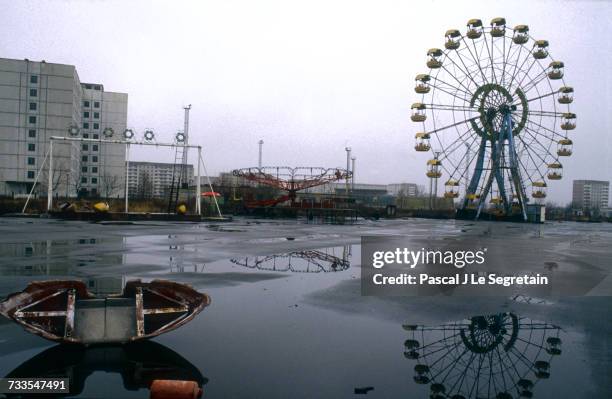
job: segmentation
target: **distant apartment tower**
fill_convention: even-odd
[[[387,190],[388,194],[393,196],[397,196],[401,194],[405,196],[413,197],[417,195],[418,191],[417,185],[413,183],[399,183],[397,184],[387,184]]]
[[[573,180],[573,192],[572,199],[574,209],[598,209],[603,210],[608,208],[609,194],[609,181],[587,180]]]
[[[103,140],[105,128],[108,136],[112,130],[116,138],[122,134],[127,124],[127,94],[106,92],[102,85],[81,83],[75,66],[60,64],[0,58],[0,196],[26,195],[33,186],[36,175],[47,153],[51,136],[68,136],[71,125],[79,129],[77,137]],[[81,194],[112,196],[123,195],[125,150],[123,145],[101,143],[55,142],[53,152],[53,190],[55,195],[71,197]],[[46,195],[48,180],[46,165],[39,179],[35,192]]]
[[[84,193],[98,194],[104,197],[123,197],[124,193],[126,147],[122,145],[90,142],[81,144],[80,173],[80,191]],[[102,84],[82,83],[81,122],[81,137],[93,139],[123,139],[123,134],[127,126],[127,94],[105,91]]]
[[[134,161],[130,161],[128,171],[128,180],[129,194],[130,198],[163,198],[169,195],[169,189],[172,185],[175,165],[172,163],[146,162]],[[193,165],[185,165],[185,176],[188,182],[182,182],[191,185],[194,183],[194,170]],[[175,167],[179,168],[180,164]]]

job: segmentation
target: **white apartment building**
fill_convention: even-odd
[[[163,198],[169,196],[169,190],[173,181],[173,174],[175,171],[175,165],[172,163],[130,161],[128,171],[128,180],[129,194],[130,198]],[[194,169],[192,164],[185,165],[184,175],[188,181],[184,182],[189,186],[194,184]],[[178,164],[176,167],[181,168]]]
[[[104,197],[123,197],[125,189],[124,185],[126,148],[122,145],[89,142],[81,144],[80,173],[80,190],[86,193],[97,193]],[[97,139],[122,139],[127,125],[127,94],[123,93],[107,92],[101,84],[82,83],[81,119],[80,136],[84,138]]]
[[[103,85],[81,83],[75,66],[62,64],[0,58],[0,196],[18,196],[28,194],[47,153],[51,136],[70,136],[69,130],[72,126],[79,129],[75,137],[102,139],[106,128],[107,136],[112,131],[116,137],[122,134],[127,124],[127,93],[105,92]],[[125,149],[122,145],[99,143],[55,142],[53,152],[53,190],[55,195],[73,197],[79,193],[109,196],[119,196],[123,193]],[[48,180],[46,164],[41,173],[35,192],[46,196]]]
[[[596,209],[604,211],[608,208],[609,198],[609,181],[587,180],[573,180],[573,192],[572,199],[574,209],[589,209],[594,210]]]
[[[411,183],[397,183],[395,184],[387,184],[387,190],[388,194],[394,196],[402,195],[412,197],[417,196],[418,188],[417,184]]]

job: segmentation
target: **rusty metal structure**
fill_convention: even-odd
[[[247,180],[248,181],[278,189],[287,193],[279,197],[262,200],[245,202],[245,206],[250,207],[268,207],[275,206],[284,202],[290,201],[291,206],[294,206],[297,192],[307,189],[350,178],[352,174],[348,169],[337,168],[272,166],[270,167],[253,167],[233,170],[233,175]]]
[[[522,24],[511,27],[503,17],[492,18],[489,25],[478,19],[470,19],[463,30],[449,29],[444,35],[442,48],[429,48],[425,64],[429,72],[416,75],[414,88],[417,102],[412,103],[410,119],[416,124],[414,150],[429,155],[426,165],[426,175],[430,180],[430,192],[437,197],[438,179],[443,178],[445,191],[443,197],[457,202],[461,218],[478,218],[482,213],[524,221],[528,220],[528,209],[536,209],[546,197],[548,184],[563,178],[563,161],[573,154],[573,142],[569,136],[576,127],[576,115],[571,108],[574,98],[574,89],[565,82],[565,64],[551,56],[548,41],[532,36],[529,26]]]
[[[144,283],[139,280],[128,281],[121,294],[102,297],[97,297],[88,291],[84,282],[77,280],[56,280],[30,283],[22,292],[12,294],[0,304],[0,313],[19,324],[29,332],[56,342],[90,344],[125,343],[150,338],[175,329],[190,321],[211,302],[209,295],[198,292],[186,285],[164,280],[155,280],[149,283]]]

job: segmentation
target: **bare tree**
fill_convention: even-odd
[[[70,172],[66,166],[66,160],[59,160],[54,162],[53,168],[52,185],[52,189],[53,193],[58,194],[58,189],[61,184],[65,184],[67,190],[70,185],[69,182],[69,178]],[[49,181],[49,176],[48,163],[47,165],[43,165],[43,169],[41,173],[38,180],[38,192],[47,194]]]
[[[121,180],[118,175],[114,174],[104,171],[102,175],[100,175],[100,180],[103,197],[107,199],[111,197],[116,190],[120,188],[121,184]]]
[[[427,194],[424,186],[422,185],[417,185],[415,189],[415,195],[416,197],[420,197],[425,195]]]
[[[137,191],[138,193],[138,198],[143,199],[150,199],[153,195],[153,182],[149,174],[143,171],[139,175]]]
[[[70,175],[70,184],[76,196],[79,197],[82,195],[83,184],[83,175],[80,168],[79,168],[77,172]]]

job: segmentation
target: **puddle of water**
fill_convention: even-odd
[[[139,395],[134,397],[146,397],[142,394],[147,392],[155,379],[192,381],[200,387],[204,387],[208,380],[195,366],[183,357],[169,348],[153,341],[143,341],[122,346],[97,346],[85,347],[73,345],[56,345],[41,352],[24,362],[6,375],[7,378],[25,378],[35,376],[39,378],[54,378],[70,376],[70,396],[95,395],[97,390],[92,390],[90,376],[95,373],[114,374],[121,377],[121,383],[113,384],[108,384],[108,374],[104,380],[106,392],[104,397],[132,397],[127,393],[140,391]]]
[[[252,232],[237,241],[235,232],[211,231],[205,224],[178,226],[161,231],[159,226],[125,226],[125,233],[114,226],[64,224],[72,232],[48,236],[52,239],[30,242],[31,233],[0,244],[0,291],[4,294],[22,290],[29,281],[45,278],[76,277],[87,279],[89,289],[103,295],[115,292],[130,278],[162,278],[189,283],[212,297],[212,304],[186,326],[155,338],[155,348],[126,354],[125,348],[97,351],[95,347],[62,357],[51,343],[23,331],[18,325],[0,319],[0,377],[35,367],[36,373],[47,374],[51,365],[62,372],[78,373],[78,397],[148,398],[146,375],[160,370],[162,377],[188,378],[204,384],[204,397],[352,398],[357,397],[380,398],[408,397],[419,398],[437,397],[495,397],[504,391],[515,397],[528,388],[535,398],[560,398],[571,392],[574,398],[612,397],[612,388],[608,386],[610,351],[606,345],[610,299],[583,298],[570,307],[565,301],[523,297],[493,299],[444,297],[416,298],[378,298],[360,297],[360,248],[354,236],[364,233],[408,235],[420,246],[425,237],[452,238],[457,235],[484,238],[482,225],[429,221],[383,221],[360,227],[316,226],[302,231],[276,223],[236,227]],[[577,242],[574,248],[593,249],[599,266],[608,254],[600,245],[610,232],[592,232],[588,242]],[[554,256],[545,255],[534,260],[541,268],[564,269],[571,260],[565,252]],[[529,241],[532,230],[492,229],[487,238],[501,243],[510,234],[520,234]],[[545,225],[541,239],[556,243],[557,237],[576,238],[563,229],[559,232],[547,232]],[[416,365],[427,379],[415,380]],[[412,329],[401,328],[406,319],[417,325]],[[407,340],[419,341],[417,347],[406,348]],[[412,349],[420,355],[414,359],[405,354]],[[101,237],[101,229],[116,229]],[[559,345],[548,338],[560,338]],[[557,355],[551,345],[561,348]],[[508,244],[499,244],[501,252]]]

